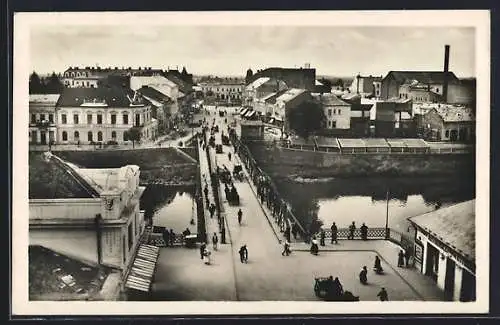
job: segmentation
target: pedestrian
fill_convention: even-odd
[[[204,188],[204,194],[207,199],[208,197],[208,193],[209,189],[208,191],[208,185],[206,184]]]
[[[163,232],[163,239],[165,243],[165,246],[169,246],[170,241],[169,236],[170,235],[168,230],[166,228]]]
[[[364,222],[360,228],[361,236],[362,240],[367,240],[367,234],[368,228],[365,224]]]
[[[291,252],[290,247],[290,246],[289,242],[285,240],[283,247],[282,256],[289,256]]]
[[[383,268],[381,266],[381,261],[377,254],[375,257],[374,267],[374,271],[378,274],[384,273],[383,272]]]
[[[240,258],[240,262],[243,263],[247,263],[248,257],[248,251],[246,245],[246,244],[242,246],[241,245],[239,252]]]
[[[390,300],[388,298],[388,294],[385,288],[383,286],[380,291],[377,295],[379,297],[380,301],[386,301]]]
[[[364,265],[359,275],[360,282],[363,284],[367,284],[367,267],[365,266]]]
[[[218,237],[216,233],[215,231],[212,237],[213,250],[216,251],[217,251]]]
[[[208,265],[212,264],[211,263],[211,255],[212,255],[210,251],[209,250],[205,248],[203,255],[203,259],[205,264]]]
[[[241,225],[242,219],[242,214],[243,214],[241,209],[240,208],[237,214],[238,218],[238,222],[240,226]]]
[[[398,262],[397,266],[399,267],[403,267],[404,265],[404,258],[405,254],[404,254],[403,250],[400,250],[399,254],[398,255]]]
[[[290,242],[291,240],[291,229],[289,224],[287,222],[285,230],[285,236],[287,241]]]
[[[205,199],[206,206],[209,207],[210,206],[210,202],[208,196],[206,196]]]
[[[322,228],[320,231],[320,244],[321,246],[325,246],[325,236],[326,238],[325,232]]]
[[[338,230],[336,225],[335,222],[333,222],[331,228],[331,244],[333,244],[335,242],[336,245],[338,243],[337,238],[337,232]]]
[[[174,244],[175,238],[176,236],[173,230],[174,229],[170,229],[169,236],[170,246],[173,246]]]
[[[311,242],[311,246],[310,250],[311,254],[316,255],[318,255],[319,250],[318,243],[318,242],[315,236],[313,236]]]
[[[354,233],[356,228],[354,220],[351,225],[349,227],[349,234],[348,239],[349,239],[353,240],[354,238]]]
[[[405,251],[405,257],[406,267],[409,267],[409,263],[411,256],[411,252],[409,248],[408,247]]]
[[[203,259],[205,254],[206,246],[206,244],[207,243],[203,242],[200,247],[200,251],[199,249],[200,254],[200,258]]]
[[[231,152],[228,152],[228,158],[230,162],[231,160]]]
[[[210,203],[212,204],[209,207],[210,217],[213,218],[216,208],[215,204],[214,203]]]

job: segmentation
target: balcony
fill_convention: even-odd
[[[33,127],[39,127],[37,128],[45,129],[51,127],[55,127],[55,123],[54,121],[42,120],[38,120],[34,122],[32,120],[29,125]]]

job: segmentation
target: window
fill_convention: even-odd
[[[92,119],[92,114],[87,114],[87,124],[92,124],[92,121],[93,117]]]
[[[123,124],[128,125],[129,123],[128,118],[128,114],[123,114]]]
[[[135,117],[135,126],[140,126],[140,114],[136,114]]]
[[[93,134],[90,130],[88,133],[88,140],[89,142],[93,142]]]
[[[328,116],[332,116],[332,109],[328,109]]]
[[[36,123],[36,114],[31,114],[31,122],[32,124]]]
[[[102,124],[102,114],[97,114],[97,124]]]
[[[332,121],[332,128],[336,128],[336,121]]]
[[[102,141],[102,133],[100,130],[97,135],[97,139],[98,141]]]
[[[54,123],[54,114],[49,114],[48,117],[49,117],[49,121],[50,123]]]
[[[133,237],[134,239],[132,228],[132,223],[130,223],[128,227],[128,249],[129,251],[132,247],[133,243]]]
[[[123,141],[128,141],[128,139],[127,132],[123,132]]]
[[[75,141],[79,141],[79,133],[80,132],[76,131],[74,133],[74,139]]]
[[[445,137],[448,138],[449,138],[449,130],[446,130],[445,133]]]
[[[66,114],[62,114],[61,117],[61,123],[63,124],[67,124],[67,116]]]
[[[116,124],[116,114],[112,114],[111,117],[111,124]]]
[[[341,115],[341,109],[338,109],[338,114]]]
[[[112,131],[111,136],[111,137],[114,141],[116,138],[116,131]]]
[[[62,133],[62,141],[67,141],[67,133],[68,132],[64,131]]]
[[[328,123],[328,127],[331,128],[332,121],[329,120]]]
[[[436,93],[439,93],[439,88],[436,88]]]
[[[78,114],[74,114],[73,116],[74,124],[79,124],[79,118]]]
[[[40,114],[40,119],[38,120],[43,121],[45,120],[45,114]]]

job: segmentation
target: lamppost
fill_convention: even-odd
[[[389,188],[387,188],[386,197],[386,214],[385,231],[385,236],[387,240],[389,237],[389,229],[388,225],[389,211]]]

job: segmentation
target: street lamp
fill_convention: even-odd
[[[387,240],[389,237],[389,229],[388,225],[389,211],[389,188],[387,188],[386,197],[386,214],[385,231],[385,236]]]

